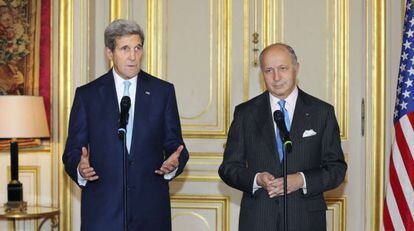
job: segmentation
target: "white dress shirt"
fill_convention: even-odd
[[[298,95],[298,89],[296,86],[293,91],[291,93],[285,100],[285,109],[287,110],[289,117],[289,119],[292,123],[297,99]],[[277,103],[281,100],[269,93],[270,105],[272,114],[271,114],[273,117],[273,113],[277,110],[281,110],[279,104]],[[257,177],[259,173],[256,173],[253,184],[253,195],[256,190],[257,190],[261,188],[262,187],[257,184]],[[304,194],[308,193],[307,192],[306,187],[306,180],[304,175],[303,172],[299,172],[304,180],[304,184],[302,188]],[[273,122],[274,126],[275,136],[276,138],[278,135],[276,131],[277,131],[277,125],[274,120]]]

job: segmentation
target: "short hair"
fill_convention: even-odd
[[[105,46],[109,48],[112,52],[115,48],[115,43],[117,38],[127,35],[138,35],[141,40],[143,46],[144,42],[144,34],[142,29],[135,21],[123,19],[117,19],[110,23],[106,29],[105,28],[104,37]]]
[[[290,45],[283,43],[277,42],[279,43],[275,43],[268,46],[263,49],[259,56],[260,66],[262,66],[262,64],[263,54],[265,53],[272,48],[276,46],[281,46],[287,49],[287,50],[291,57],[292,61],[292,62],[294,65],[298,64],[298,60],[296,54],[294,50]]]

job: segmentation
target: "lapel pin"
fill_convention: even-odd
[[[145,91],[146,96],[147,95],[150,95],[150,92],[149,91]]]
[[[310,117],[310,114],[309,113],[305,113],[305,117]]]

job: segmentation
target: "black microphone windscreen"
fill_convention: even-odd
[[[279,111],[281,110],[276,110],[273,115],[274,116],[274,120],[276,121],[280,121],[284,119],[284,115],[283,112]]]
[[[131,103],[130,97],[128,96],[123,96],[120,103],[121,107],[130,107]]]

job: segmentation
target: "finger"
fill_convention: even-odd
[[[100,178],[98,177],[100,176],[96,175],[88,178],[86,179],[89,181],[94,181]]]
[[[270,191],[269,190],[268,194],[270,198],[273,198],[279,195],[279,192],[278,194],[277,189],[275,189]]]
[[[168,166],[163,166],[159,169],[165,173],[163,174],[166,174],[172,171],[173,169],[174,171],[174,168],[166,167]]]
[[[175,152],[177,153],[178,152],[180,154],[184,147],[183,145],[180,145]]]
[[[80,167],[80,172],[84,173],[84,174],[88,173],[92,171],[93,171],[95,170],[91,167],[87,167],[83,168]]]
[[[182,150],[183,150],[184,146],[182,145],[180,145],[173,154],[175,156],[177,156],[177,159],[180,155]]]
[[[155,173],[159,175],[164,175],[164,172],[160,170],[155,170]]]
[[[163,171],[166,173],[168,173],[174,170],[175,168],[171,166],[162,166],[161,169]]]
[[[268,180],[271,181],[275,180],[275,177],[273,175],[269,174],[268,175]]]
[[[94,171],[86,173],[84,173],[84,175],[85,177],[83,178],[87,178],[92,177],[96,175],[96,172]]]
[[[81,161],[79,164],[79,171],[82,171],[87,168],[90,168],[90,166],[88,162],[86,161]]]
[[[177,163],[167,162],[163,162],[165,163],[161,166],[164,167],[171,171],[172,170],[174,170],[178,165],[178,161]]]
[[[87,147],[82,147],[82,156],[80,157],[85,158],[89,158],[89,154],[87,149],[85,148]]]

